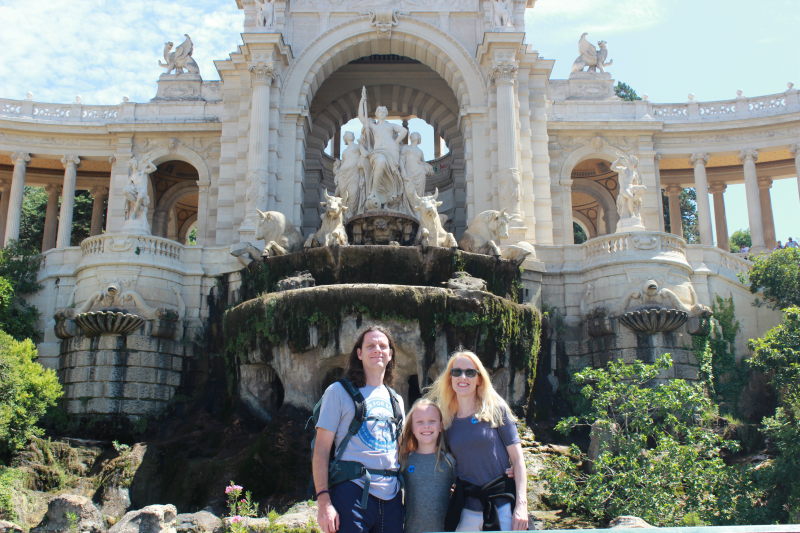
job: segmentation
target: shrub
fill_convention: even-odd
[[[773,308],[780,309],[791,306],[800,306],[800,248],[785,248],[768,254],[755,257],[753,266],[749,274],[750,290],[754,293],[763,289],[763,296]]]
[[[0,328],[19,341],[28,337],[38,341],[39,333],[35,326],[38,318],[38,310],[23,300],[24,296],[35,292],[41,288],[36,279],[41,259],[40,255],[25,248],[16,241],[12,241],[9,245],[4,248],[0,249]]]
[[[576,374],[574,379],[587,403],[583,412],[558,422],[557,430],[567,433],[579,426],[592,425],[605,435],[593,460],[575,446],[573,450],[582,465],[566,457],[558,457],[551,460],[543,476],[549,487],[549,500],[556,505],[604,523],[617,515],[636,515],[657,526],[726,522],[733,512],[733,491],[736,481],[736,471],[725,465],[721,457],[722,449],[735,447],[734,443],[723,440],[712,428],[716,410],[701,386],[677,379],[662,383],[655,381],[661,371],[670,368],[672,362],[669,354],[659,356],[655,364],[612,362],[604,369],[586,369]]]
[[[36,426],[39,419],[49,407],[54,405],[62,393],[61,387],[53,370],[44,368],[36,362],[37,354],[32,340],[18,341],[0,330],[0,456],[8,456],[25,445],[31,437],[42,434],[42,430]]]

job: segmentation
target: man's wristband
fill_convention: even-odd
[[[322,495],[328,493],[326,494],[330,494],[330,492],[327,488],[316,493],[316,497],[317,499]]]

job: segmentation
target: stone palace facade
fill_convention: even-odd
[[[716,296],[733,297],[742,325],[738,350],[778,321],[775,312],[751,306],[753,297],[736,276],[748,271],[749,261],[728,252],[723,198],[727,184],[745,182],[753,251],[771,249],[776,239],[770,202],[771,182],[800,173],[800,92],[790,87],[785,93],[723,101],[665,104],[615,98],[611,75],[604,71],[606,50],[582,39],[570,79],[551,79],[553,64],[524,42],[524,14],[536,0],[235,0],[243,13],[242,43],[228,58],[215,61],[221,81],[203,81],[191,56],[192,40],[164,51],[165,68],[152,101],[103,106],[0,99],[0,230],[4,244],[18,237],[24,186],[44,187],[49,193],[40,277],[43,288],[31,301],[40,309],[44,340],[38,345],[42,363],[60,370],[71,412],[143,415],[161,410],[181,382],[185,359],[196,356],[187,340],[201,334],[209,314],[209,297],[219,276],[238,272],[248,260],[247,245],[264,246],[256,237],[258,210],[280,212],[307,237],[320,227],[320,200],[337,189],[335,160],[344,152],[339,137],[342,125],[359,115],[363,86],[369,104],[386,106],[390,118],[426,120],[450,150],[443,156],[439,150],[423,183],[426,195],[437,191],[447,228],[458,240],[480,212],[502,209],[515,216],[502,248],[526,242],[525,299],[563,317],[562,333],[570,366],[599,364],[613,354],[634,357],[646,346],[689,353],[690,337]],[[669,198],[669,221],[680,220],[679,193],[685,187],[696,187],[700,244],[686,244],[678,222],[666,233],[661,196]],[[75,190],[90,190],[95,202],[90,237],[81,242],[70,242]],[[622,315],[649,306],[684,315],[674,323],[642,324]],[[673,372],[680,377],[697,376],[690,357],[684,354]],[[573,223],[581,226],[590,239],[585,244],[573,244]],[[712,234],[710,202],[714,201],[717,232]],[[189,232],[196,233],[197,245],[187,245]],[[552,373],[559,362],[543,361]]]

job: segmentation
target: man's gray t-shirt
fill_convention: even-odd
[[[405,486],[405,495],[406,515],[404,533],[420,533],[444,531],[444,524],[450,493],[450,488],[455,480],[455,472],[454,461],[451,456],[442,457],[437,461],[437,454],[420,454],[413,451],[409,456],[402,473]]]
[[[399,469],[396,429],[389,420],[370,420],[364,422],[358,432],[350,440],[341,458],[348,461],[356,461],[368,468],[394,470]],[[323,396],[317,426],[335,433],[335,446],[338,446],[347,434],[350,423],[355,415],[355,406],[351,397],[339,382],[335,382],[327,388]],[[388,389],[382,385],[378,387],[368,386],[358,388],[365,400],[366,417],[383,417],[391,420],[393,413]],[[399,489],[398,477],[371,475],[369,494],[383,500],[390,500],[396,495]],[[402,398],[398,397],[400,412],[405,413]],[[354,482],[363,487],[364,481],[357,478]]]
[[[489,422],[481,421],[473,417],[454,418],[452,424],[445,432],[446,444],[456,460],[457,477],[475,485],[482,486],[504,474],[506,469],[511,465],[506,447],[521,442],[516,426],[506,413],[503,425],[493,429]],[[479,500],[468,497],[465,506],[473,510],[482,510]]]

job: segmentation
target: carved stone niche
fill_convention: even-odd
[[[356,245],[387,245],[395,242],[405,246],[413,246],[419,224],[414,218],[398,212],[373,210],[353,217],[346,224],[349,242]]]
[[[608,313],[607,309],[603,308],[596,308],[589,313],[585,318],[587,325],[588,334],[592,337],[601,337],[613,334],[614,333],[612,320]]]

